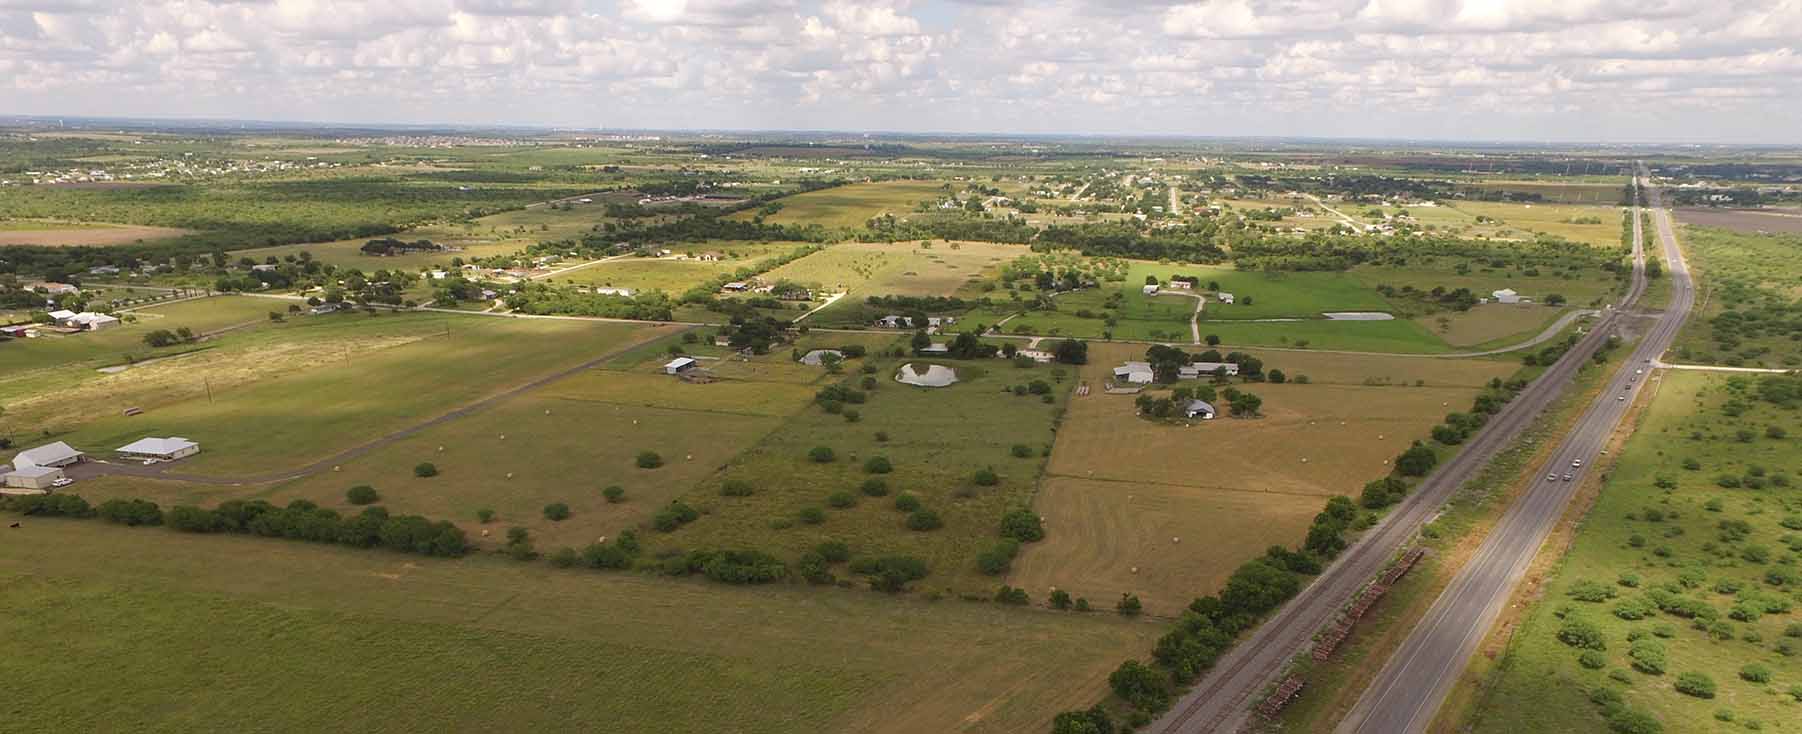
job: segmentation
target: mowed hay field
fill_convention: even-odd
[[[794,195],[777,200],[783,207],[778,213],[764,217],[771,224],[795,225],[816,224],[831,228],[861,228],[871,218],[890,213],[899,218],[904,218],[913,211],[917,202],[934,200],[943,192],[944,182],[932,181],[888,181],[884,182],[854,184]],[[754,210],[734,214],[732,218],[748,220],[756,215]]]
[[[1049,520],[1047,541],[1028,547],[1010,579],[1038,593],[1053,585],[1104,602],[1127,590],[1139,595],[1152,613],[1175,614],[1195,596],[1212,592],[1238,565],[1273,544],[1298,545],[1310,520],[1333,494],[1356,495],[1364,483],[1389,472],[1387,462],[1452,412],[1465,411],[1482,384],[1516,369],[1507,362],[1269,352],[1257,355],[1289,375],[1307,374],[1312,384],[1250,384],[1238,386],[1264,398],[1262,419],[1220,418],[1188,427],[1151,422],[1137,417],[1133,395],[1105,395],[1100,388],[1114,365],[1144,356],[1142,346],[1093,344],[1080,378],[1091,386],[1091,395],[1072,398],[1034,508]]]
[[[0,627],[10,644],[0,663],[14,701],[5,728],[20,731],[508,731],[600,728],[621,732],[1043,732],[1055,711],[1086,706],[1105,693],[1105,675],[1121,658],[1147,650],[1163,625],[1109,614],[1088,615],[795,586],[746,588],[632,575],[569,571],[484,556],[448,561],[245,537],[192,536],[161,529],[27,518],[0,547]]]

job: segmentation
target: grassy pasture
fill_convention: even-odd
[[[758,264],[803,246],[798,243],[719,243],[716,249],[701,247],[688,247],[678,250],[685,253],[718,252],[726,255],[727,259],[716,261],[684,260],[669,258],[628,258],[604,262],[555,276],[549,280],[560,284],[564,282],[642,290],[660,290],[676,295],[722,275],[728,275],[746,267],[760,269]]]
[[[36,541],[0,543],[0,628],[13,643],[0,663],[18,699],[33,702],[10,713],[9,726],[34,731],[125,728],[149,732],[350,729],[375,732],[415,731],[423,724],[449,731],[579,728],[599,720],[615,731],[710,732],[1020,732],[1045,730],[1052,712],[1097,699],[1119,658],[1147,649],[1162,625],[1108,614],[1082,615],[796,587],[748,588],[517,565],[491,557],[446,561],[239,537],[195,537],[157,529],[126,529],[97,522],[28,520],[25,528],[6,531]],[[394,701],[405,701],[405,715],[395,716]]]
[[[1606,301],[1621,290],[1619,279],[1607,272],[1592,272],[1580,277],[1541,274],[1537,276],[1529,276],[1504,270],[1474,269],[1470,274],[1462,275],[1445,268],[1399,268],[1379,266],[1360,266],[1348,272],[1351,279],[1371,289],[1384,284],[1399,288],[1410,285],[1420,290],[1429,291],[1438,286],[1450,290],[1467,288],[1480,297],[1489,297],[1494,290],[1512,289],[1521,295],[1539,302],[1554,294],[1564,295],[1571,305],[1587,305],[1600,299]]]
[[[1620,455],[1545,591],[1512,637],[1504,657],[1477,700],[1467,728],[1477,732],[1602,730],[1599,708],[1584,699],[1590,688],[1609,687],[1619,691],[1627,704],[1660,718],[1666,731],[1718,731],[1754,728],[1745,721],[1758,720],[1765,731],[1802,731],[1790,688],[1802,683],[1802,658],[1778,653],[1777,646],[1800,644],[1784,630],[1800,618],[1795,612],[1762,615],[1752,623],[1728,618],[1736,598],[1758,594],[1794,598],[1794,589],[1770,586],[1763,578],[1768,569],[1793,566],[1793,555],[1783,548],[1795,536],[1777,523],[1802,509],[1802,492],[1793,487],[1722,489],[1715,481],[1721,475],[1739,476],[1755,465],[1774,471],[1792,472],[1798,467],[1796,442],[1763,437],[1766,424],[1802,430],[1795,413],[1734,393],[1731,378],[1693,373],[1664,373],[1652,403]],[[1616,601],[1594,604],[1573,600],[1568,594],[1578,582],[1596,582],[1614,590],[1619,600],[1640,597],[1646,589],[1669,585],[1677,596],[1699,600],[1719,612],[1726,639],[1713,638],[1682,618],[1656,612],[1646,619],[1629,622],[1610,613]],[[1560,607],[1597,624],[1606,642],[1605,667],[1594,671],[1578,665],[1578,651],[1557,640]],[[1667,648],[1668,668],[1662,676],[1629,670],[1627,635],[1637,631]],[[1707,673],[1719,687],[1715,699],[1703,700],[1677,693],[1672,686],[1679,673]],[[1741,680],[1737,672],[1752,662],[1775,671],[1769,684]],[[1721,538],[1719,525],[1727,520],[1747,522],[1750,532],[1742,541]],[[1775,558],[1762,564],[1742,555],[1756,545],[1775,551]],[[1751,406],[1737,418],[1722,413],[1722,405],[1736,397]],[[1743,443],[1733,435],[1741,428],[1757,428],[1757,437]],[[1624,573],[1639,577],[1637,590],[1616,583]],[[1660,476],[1675,479],[1676,489],[1662,490],[1653,484]],[[1700,461],[1700,470],[1685,470],[1680,463],[1688,457]],[[1734,724],[1716,720],[1720,711],[1731,712]],[[1609,671],[1621,670],[1626,682],[1610,680]],[[1656,522],[1645,516],[1648,509],[1663,514]],[[1647,634],[1666,626],[1668,638]]]
[[[666,327],[642,327],[630,324],[537,320],[490,319],[432,314],[404,314],[373,317],[346,315],[321,318],[370,321],[416,319],[439,326],[439,333],[331,366],[253,382],[163,406],[136,417],[113,416],[95,421],[61,437],[78,446],[111,448],[144,435],[182,435],[204,444],[203,453],[182,463],[184,473],[231,477],[284,471],[521,384],[595,358],[609,350],[671,331]]]
[[[924,588],[990,593],[999,580],[978,574],[974,555],[995,541],[1001,513],[1028,502],[1040,471],[1038,452],[1052,442],[1052,419],[1062,401],[1043,402],[1038,395],[1016,396],[1005,388],[1037,379],[1054,383],[1050,366],[1022,369],[1003,362],[941,362],[958,370],[961,382],[944,389],[904,386],[892,380],[898,366],[916,359],[873,357],[848,362],[846,374],[856,375],[864,362],[877,365],[877,385],[866,403],[846,406],[861,415],[855,424],[810,404],[683,498],[704,513],[698,521],[671,534],[652,534],[648,544],[660,548],[753,548],[792,558],[825,540],[845,540],[857,555],[901,553],[925,559],[933,571]],[[943,528],[923,533],[905,528],[906,513],[894,509],[894,497],[905,490],[943,519]],[[858,490],[865,478],[864,460],[880,455],[891,460],[894,472],[878,476],[888,484],[889,496],[867,497]],[[744,480],[755,489],[750,497],[723,497],[718,490],[728,480]],[[798,515],[806,506],[824,508],[827,518],[817,526],[800,522]],[[828,508],[827,496],[840,491],[850,492],[858,501],[850,508]],[[1001,479],[995,487],[974,484],[974,471],[991,466]],[[809,461],[809,451],[818,445],[832,448],[836,459],[828,464]],[[1018,459],[1009,453],[1015,443],[1031,448],[1034,456]],[[1052,391],[1060,397],[1071,385],[1067,378]]]
[[[764,220],[773,224],[817,224],[831,228],[861,228],[871,218],[887,213],[902,219],[912,212],[917,202],[934,200],[942,192],[943,182],[929,181],[886,181],[855,184],[793,195],[777,200],[784,208]],[[734,218],[751,219],[755,211],[735,213]]]
[[[1537,334],[1562,315],[1566,309],[1535,304],[1505,304],[1494,303],[1477,305],[1465,312],[1447,311],[1412,319],[1453,347],[1466,348],[1503,340],[1525,339]]]
[[[973,242],[930,241],[931,248],[922,248],[916,240],[892,243],[847,243],[835,245],[775,269],[766,278],[816,284],[833,291],[851,291],[858,297],[873,295],[906,295],[910,296],[951,295],[967,290],[970,282],[989,276],[1001,265],[1029,252],[1025,246]]]
[[[1696,310],[1680,332],[1673,351],[1678,360],[1761,367],[1794,367],[1802,364],[1802,342],[1791,338],[1790,325],[1798,320],[1795,302],[1802,297],[1802,268],[1795,257],[1802,234],[1771,235],[1749,234],[1716,228],[1686,226],[1680,234],[1687,258],[1699,279]],[[1752,315],[1749,327],[1726,330],[1719,329],[1716,320],[1730,310]]]
[[[125,244],[171,238],[189,234],[190,230],[165,227],[156,227],[94,222],[81,222],[35,219],[0,219],[0,246],[16,245],[69,246],[100,246]]]
[[[1575,242],[1606,248],[1619,248],[1621,240],[1621,210],[1618,205],[1619,187],[1608,187],[1615,196],[1602,206],[1588,206],[1561,204],[1524,204],[1493,202],[1459,201],[1452,205],[1457,211],[1472,217],[1471,233],[1511,239],[1530,239],[1533,234],[1553,235]],[[1486,216],[1497,221],[1493,223],[1475,224],[1476,216]]]
[[[1110,601],[1126,590],[1138,594],[1152,613],[1175,614],[1196,595],[1212,592],[1233,569],[1271,544],[1296,545],[1328,495],[1357,493],[1363,483],[1389,472],[1388,461],[1452,411],[1464,411],[1482,383],[1514,370],[1510,364],[1477,360],[1454,361],[1266,352],[1266,367],[1309,376],[1313,384],[1255,384],[1240,386],[1265,398],[1262,419],[1220,418],[1188,427],[1155,423],[1137,417],[1133,396],[1105,395],[1099,387],[1119,361],[1143,357],[1142,347],[1094,344],[1080,376],[1094,391],[1072,399],[1034,508],[1049,519],[1047,540],[1025,550],[1014,577],[1037,594],[1054,585],[1098,601]],[[1407,386],[1372,386],[1368,382]]]

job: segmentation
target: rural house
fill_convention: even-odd
[[[1193,288],[1193,284],[1184,280],[1177,280],[1173,279],[1166,284],[1166,287],[1177,290],[1190,290]]]
[[[116,451],[124,458],[137,460],[154,459],[169,461],[193,455],[199,452],[200,448],[196,442],[180,437],[146,437],[120,447]]]
[[[66,324],[71,327],[92,331],[97,331],[119,326],[121,322],[118,318],[109,315],[89,312],[84,312],[73,315]]]
[[[1496,303],[1509,304],[1513,304],[1520,303],[1522,300],[1517,292],[1512,289],[1501,289],[1493,292],[1492,297]]]

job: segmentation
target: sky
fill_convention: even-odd
[[[361,123],[504,124],[585,128],[799,130],[1130,135],[1263,136],[1584,142],[1802,143],[1802,0],[1260,0],[1036,2],[1001,0],[239,0],[0,0],[0,113],[35,115],[135,116]]]

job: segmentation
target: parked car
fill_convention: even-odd
[[[67,477],[64,477],[53,480],[51,487],[52,486],[58,488],[68,486],[74,483],[75,480]]]

